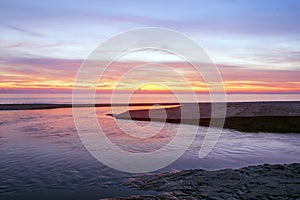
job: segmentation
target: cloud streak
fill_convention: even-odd
[[[75,79],[82,60],[78,60],[45,58],[10,58],[0,64],[0,71],[2,72],[0,76],[0,87],[4,89],[22,88],[27,89],[34,88],[47,89],[51,88],[71,90],[74,84]],[[224,82],[225,88],[228,92],[266,92],[279,93],[283,92],[290,93],[300,92],[300,84],[299,80],[300,74],[300,70],[270,70],[246,69],[242,67],[234,66],[218,65],[222,77]],[[102,77],[98,86],[100,90],[113,90],[116,85],[120,84],[121,88],[130,90],[135,88],[137,83],[141,83],[145,81],[152,82],[159,82],[170,86],[179,91],[186,90],[180,81],[178,81],[178,77],[174,76],[160,67],[148,69],[138,70],[134,73],[129,75],[121,84],[118,79],[134,66],[142,65],[142,62],[116,62],[111,65]],[[164,62],[163,64],[174,69],[185,77],[190,83],[195,91],[203,92],[207,90],[203,77],[199,77],[192,67],[184,63]],[[95,69],[92,73],[96,73],[98,67],[104,67],[101,62],[95,62]]]
[[[44,36],[44,35],[30,30],[18,27],[19,26],[9,25],[11,24],[1,23],[0,21],[0,26],[5,27],[3,28],[9,29],[14,31],[19,32],[23,34],[25,33],[26,34],[33,36],[41,37]]]

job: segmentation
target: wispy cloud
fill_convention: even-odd
[[[0,86],[3,88],[45,88],[70,89],[73,87],[77,71],[81,64],[82,60],[78,60],[46,58],[9,58],[0,64],[1,78]],[[164,69],[161,67],[141,68],[129,73],[130,69],[134,67],[143,64],[142,62],[115,62],[109,67],[101,77],[98,87],[103,90],[111,90],[118,85],[119,89],[129,90],[144,82],[155,82],[168,85],[172,87],[176,90],[185,90],[184,82],[180,81],[178,75],[186,78],[189,82],[194,90],[199,91],[206,91],[207,89],[203,77],[199,76],[189,64],[170,62],[161,63],[174,69],[177,73],[171,73],[170,69]],[[249,69],[237,66],[232,66],[217,64],[224,82],[225,89],[229,92],[287,92],[300,92],[300,85],[299,80],[300,74],[300,70],[283,70]],[[95,62],[93,70],[90,75],[94,76],[98,71],[99,67],[104,69],[105,65],[100,62]],[[126,76],[120,79],[126,72]],[[85,75],[88,79],[89,74]]]
[[[18,32],[20,32],[24,34],[24,33],[29,35],[34,36],[40,37],[44,36],[44,35],[30,30],[16,26],[0,22],[0,26],[1,26],[8,29]]]

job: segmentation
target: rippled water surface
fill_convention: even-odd
[[[63,199],[67,198],[78,199],[96,199],[117,196],[126,196],[136,194],[152,194],[152,191],[140,192],[118,185],[123,181],[136,175],[129,174],[109,168],[97,161],[83,146],[76,131],[72,115],[72,109],[63,109],[16,111],[0,111],[0,199],[27,199],[31,198],[50,199]],[[244,166],[267,163],[285,163],[300,162],[300,134],[250,133],[245,133],[229,130],[224,130],[217,144],[211,153],[202,160],[197,157],[206,128],[200,127],[196,139],[187,152],[178,161],[159,171],[164,171],[200,168],[212,170],[223,168],[238,168]],[[135,122],[123,120],[114,121],[115,119],[105,115],[111,112],[110,108],[97,108],[98,121],[111,141],[127,151],[132,152],[145,152],[161,148],[173,138],[179,125],[154,122]],[[160,129],[159,134],[153,136],[149,139],[142,138],[133,139],[122,132],[132,135],[155,132]],[[193,135],[189,130],[193,130],[193,126],[185,125],[185,135],[187,139]],[[136,124],[141,128],[134,128]],[[175,148],[184,148],[179,145]]]

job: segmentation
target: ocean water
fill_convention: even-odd
[[[41,103],[72,103],[72,94],[68,93],[69,94],[61,93],[48,94],[40,93],[42,94],[34,93],[12,94],[6,93],[2,93],[0,96],[0,104],[8,104]],[[300,101],[300,94],[227,94],[226,97],[227,102],[240,102],[263,101]],[[131,103],[155,103],[178,102],[176,96],[169,94],[144,94],[140,95],[135,95],[130,99]],[[110,95],[106,94],[97,94],[95,99],[96,103],[110,103],[111,99]],[[198,94],[196,98],[198,102],[211,102],[211,97],[207,94]],[[129,96],[125,94],[123,95],[121,94],[113,100],[117,103],[124,103],[124,98]],[[190,102],[192,98],[188,95],[182,94],[178,94],[183,102]],[[86,100],[83,94],[82,99],[82,103]]]
[[[0,111],[0,199],[97,199],[111,197],[144,194],[156,194],[152,191],[137,191],[120,185],[123,181],[141,175],[122,172],[108,167],[95,159],[86,149],[81,142],[73,120],[72,109],[68,108],[61,109],[14,111]],[[246,133],[230,130],[224,130],[215,147],[204,159],[198,159],[198,153],[207,128],[201,126],[193,143],[187,151],[175,162],[158,172],[198,168],[212,170],[227,168],[239,168],[244,166],[262,164],[274,164],[300,162],[300,135],[292,133],[285,134],[269,133]],[[111,108],[107,107],[96,108],[97,118],[109,138],[127,150],[135,152],[160,148],[172,139],[179,127],[179,124],[163,124],[159,122],[136,122],[124,120],[117,120],[105,114],[111,113]],[[155,131],[162,126],[159,136],[155,136],[150,139],[128,140],[127,136],[117,126],[122,126],[126,133],[137,134],[137,129],[133,128],[133,123],[148,132]],[[190,132],[195,129],[190,125],[185,125],[184,137],[188,139],[194,135]],[[119,107],[118,113],[123,111],[127,108]],[[82,111],[87,108],[76,108]],[[179,145],[175,148],[185,148]]]

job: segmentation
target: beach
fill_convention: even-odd
[[[208,171],[197,169],[154,174],[155,175],[147,175],[129,181],[123,184],[134,189],[147,191],[148,190],[154,190],[160,193],[159,195],[132,196],[130,197],[110,198],[110,200],[141,199],[141,200],[148,199],[172,199],[176,200],[181,199],[248,199],[300,199],[300,164],[293,163],[295,164],[273,165],[267,165],[251,166],[239,169],[228,169],[213,171]]]
[[[238,169],[226,169],[211,171],[207,171],[199,169],[170,172],[151,175],[146,175],[136,179],[131,180],[123,184],[129,187],[146,191],[150,189],[161,193],[158,195],[150,195],[113,198],[114,199],[199,199],[300,199],[300,163],[293,164],[271,165],[268,164],[246,167]],[[228,103],[224,127],[225,128],[248,132],[255,132],[300,133],[300,102],[249,102],[245,103]],[[194,115],[191,104],[185,104],[178,107],[151,110],[147,109],[141,110],[131,110],[114,116],[119,119],[128,119],[144,121],[154,121],[174,123],[184,123],[204,126],[208,126],[211,118],[211,113],[210,104],[199,103],[199,112],[201,116],[199,123],[195,124],[193,119]],[[182,119],[180,108],[182,108],[190,110],[190,115],[184,116],[192,120]],[[166,114],[164,119],[160,116],[164,109]]]
[[[219,0],[215,1],[140,1],[136,0],[120,1],[91,0],[87,1],[35,1],[1,0],[0,5],[1,54],[0,68],[0,200],[96,200],[163,199],[186,200],[285,199],[300,200],[300,0],[266,1]]]
[[[211,116],[211,103],[200,103],[197,105],[191,103],[189,104],[182,104],[177,107],[158,109],[131,110],[114,116],[119,119],[128,119],[144,121],[154,121],[174,123],[193,124],[203,126],[209,126],[211,119],[222,121],[218,124],[223,125],[222,120],[225,119],[224,128],[232,129],[240,131],[251,132],[267,132],[290,133],[288,132],[300,133],[300,102],[289,102],[228,102],[225,108],[224,104],[216,103],[217,111],[218,107],[226,112],[225,117],[216,115],[217,116]],[[163,117],[162,112],[165,112],[167,116]],[[185,113],[184,117],[180,114],[183,112]]]
[[[61,198],[78,199],[88,198],[93,199],[268,199],[299,199],[300,175],[299,144],[300,138],[298,132],[293,132],[291,128],[284,135],[275,131],[269,132],[240,131],[228,128],[223,129],[222,135],[212,152],[203,159],[199,159],[198,155],[199,149],[207,128],[206,126],[199,126],[200,130],[194,142],[186,152],[176,161],[165,168],[154,172],[141,174],[128,174],[110,168],[99,162],[89,154],[81,142],[75,127],[72,112],[72,104],[12,104],[3,106],[1,111],[0,162],[1,167],[0,188],[0,198],[13,199],[57,199]],[[179,106],[186,106],[186,110],[190,109],[189,104],[181,105],[169,104],[163,109],[156,109],[149,110],[154,104],[141,104],[129,107],[129,111],[111,114],[110,104],[97,104],[95,108],[99,122],[108,133],[109,138],[129,150],[151,150],[159,148],[161,144],[165,144],[166,139],[172,139],[172,133],[176,133],[180,121],[165,123],[160,136],[155,136],[148,140],[143,139],[135,140],[125,138],[126,134],[119,130],[118,125],[122,125],[130,134],[136,134],[137,130],[133,125],[134,121],[121,117],[129,113],[136,117],[143,117],[150,112],[154,121],[164,120],[156,117],[165,110],[168,114],[167,119],[180,120]],[[261,119],[265,117],[277,117],[281,120],[288,118],[299,117],[299,102],[252,102],[248,103],[228,103],[227,108],[227,117],[237,117],[241,121],[248,118]],[[201,109],[202,117],[209,118],[209,104],[199,104]],[[194,125],[186,125],[185,139],[190,138]],[[150,125],[147,118],[137,122],[142,128]],[[74,105],[80,110],[84,111],[95,105]],[[148,129],[161,125],[161,122],[154,122]],[[260,131],[262,123],[257,125]],[[195,110],[190,110],[191,116]],[[185,148],[179,145],[175,148]]]

